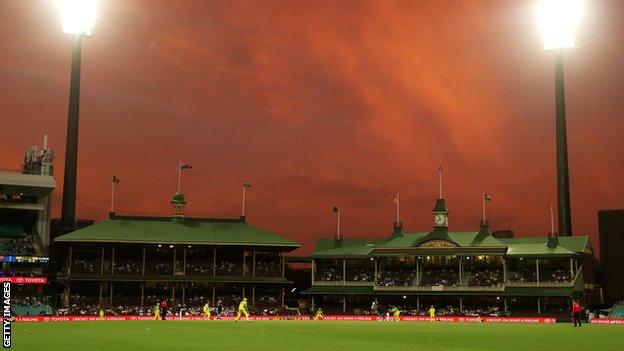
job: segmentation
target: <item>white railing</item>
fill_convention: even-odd
[[[374,282],[372,281],[367,282],[361,281],[344,281],[341,280],[337,281],[313,281],[312,285],[315,286],[374,286]]]
[[[502,291],[506,290],[504,286],[374,286],[374,291],[449,291],[453,292],[474,291]]]

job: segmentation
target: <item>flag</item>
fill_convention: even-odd
[[[484,193],[483,196],[484,196],[484,200],[490,202],[492,201],[492,197],[488,194]]]
[[[246,188],[250,188],[251,186],[252,185],[248,182],[246,180],[243,184],[244,187]]]
[[[187,163],[182,163],[184,164],[180,164],[180,168],[181,170],[192,169],[193,167],[193,166]]]
[[[440,164],[438,168],[438,172],[441,173],[443,173],[443,166]]]
[[[341,210],[337,207],[335,207],[331,210],[335,213],[337,213]]]
[[[398,203],[399,199],[399,194],[398,194],[394,197],[393,201],[396,203]]]
[[[118,184],[120,181],[120,180],[117,176],[113,175],[112,177],[112,181],[114,184]]]

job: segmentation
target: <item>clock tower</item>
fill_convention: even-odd
[[[448,229],[448,210],[446,207],[444,198],[437,198],[436,201],[435,206],[432,212],[434,219],[434,228],[436,229],[440,228],[441,229]]]

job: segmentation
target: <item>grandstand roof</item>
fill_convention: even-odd
[[[419,245],[434,240],[449,240],[449,246],[445,250],[452,251],[465,252],[470,249],[480,250],[491,249],[499,250],[509,256],[528,256],[543,257],[570,256],[581,253],[592,253],[587,236],[560,237],[558,246],[552,247],[547,247],[548,237],[535,237],[500,239],[495,238],[488,233],[481,232],[448,232],[443,235],[435,232],[427,232],[407,233],[387,239],[343,239],[339,245],[332,239],[323,239],[317,240],[315,252],[311,255],[316,258],[360,258],[372,256],[374,250],[378,250],[388,254],[394,250],[399,251],[407,249],[417,249]]]
[[[179,222],[172,222],[170,217],[113,216],[112,218],[61,236],[55,239],[56,242],[99,242],[165,244],[190,244],[276,246],[288,248],[292,250],[301,246],[296,242],[246,223],[243,219],[215,219],[187,218]]]
[[[49,175],[26,174],[15,172],[10,172],[0,171],[0,183],[2,186],[3,192],[8,193],[23,193],[27,195],[31,195],[40,196],[49,194],[56,186],[55,179]]]

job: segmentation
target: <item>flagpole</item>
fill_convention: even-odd
[[[113,213],[114,213],[114,207],[115,189],[115,183],[116,182],[112,181],[112,186],[111,201],[110,212]]]
[[[340,228],[341,214],[341,209],[339,208],[337,212],[337,239],[340,240],[341,238]]]
[[[482,191],[482,197],[483,215],[483,221],[486,221],[486,204],[485,191]]]
[[[178,192],[181,192],[181,168],[182,162],[183,161],[179,160],[178,169]]]
[[[400,209],[399,198],[399,194],[397,194],[396,199],[396,222],[399,223],[400,221]]]
[[[439,177],[439,199],[442,199],[443,197],[443,179],[442,172],[443,174],[442,167],[442,166],[441,163],[438,169]]]
[[[242,217],[245,217],[245,211],[246,193],[246,187],[244,183],[243,185],[242,203]]]
[[[551,235],[553,236],[555,235],[554,230],[554,208],[552,203],[550,203],[550,213],[551,231]]]

